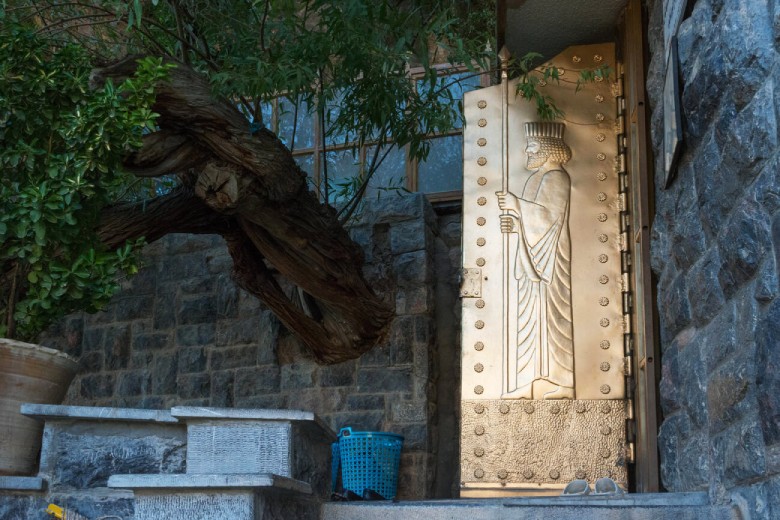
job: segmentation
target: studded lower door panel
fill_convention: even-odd
[[[497,486],[532,488],[536,485],[563,485],[576,478],[591,479],[609,476],[625,487],[627,474],[624,452],[625,405],[623,401],[595,400],[470,400],[462,402],[461,480],[465,485],[493,483]]]

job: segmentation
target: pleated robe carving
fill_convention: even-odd
[[[554,169],[535,172],[528,180],[519,199],[520,214],[514,235],[517,243],[514,267],[518,293],[516,351],[507,353],[516,359],[509,359],[510,372],[506,397],[535,399],[564,397],[574,398],[574,367],[571,289],[571,246],[568,222],[570,194],[570,179],[568,173],[556,164]]]

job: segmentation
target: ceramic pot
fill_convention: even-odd
[[[20,407],[22,403],[61,404],[71,382],[78,370],[77,361],[63,353],[46,347],[0,338],[0,475],[31,475],[37,472],[43,425],[40,421],[21,415]]]

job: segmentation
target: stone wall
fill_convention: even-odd
[[[460,242],[447,224],[443,238],[439,233],[436,215],[423,195],[384,197],[368,204],[360,220],[350,228],[353,239],[365,249],[365,274],[383,298],[395,305],[396,315],[386,340],[359,359],[331,366],[318,366],[306,350],[257,300],[236,287],[230,279],[231,261],[219,236],[170,236],[146,248],[146,267],[129,282],[103,313],[70,317],[43,342],[79,357],[83,368],[71,387],[65,403],[79,405],[153,408],[187,405],[254,408],[285,408],[311,410],[323,417],[334,430],[347,425],[359,430],[385,430],[405,435],[399,491],[402,498],[431,497],[458,477],[452,472],[438,475],[445,483],[436,483],[439,414],[452,417],[452,410],[437,407],[438,351],[436,317],[435,274],[450,297],[441,294],[440,316],[456,312],[455,272],[443,272],[459,265],[459,254],[450,255],[451,244]],[[445,360],[459,359],[459,346],[453,341],[443,345]],[[458,389],[450,376],[447,390],[457,397]],[[450,317],[446,327],[458,326]]]
[[[663,190],[662,134],[662,96],[665,66],[662,29],[662,0],[648,1],[650,62],[647,87],[652,107],[652,137],[655,154],[656,207],[652,244],[653,269],[658,281],[658,305],[662,354],[661,403],[664,417],[659,436],[662,482],[671,491],[709,490],[712,498],[721,502],[731,496],[756,518],[779,518],[780,489],[780,313],[777,266],[780,243],[780,191],[777,114],[780,91],[780,62],[777,55],[780,32],[780,2],[769,0],[690,0],[692,14],[679,26],[679,43],[685,147],[674,182]]]

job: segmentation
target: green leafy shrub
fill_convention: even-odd
[[[142,134],[153,126],[156,115],[152,110],[155,82],[164,78],[166,67],[158,60],[148,59],[140,61],[137,74],[117,86],[107,83],[103,89],[89,89],[90,62],[85,53],[73,44],[55,48],[36,36],[34,30],[6,20],[0,20],[0,319],[0,335],[30,341],[51,323],[68,313],[80,310],[95,312],[105,305],[118,288],[118,275],[135,273],[140,240],[111,251],[101,244],[97,232],[101,209],[118,199],[130,177],[121,170],[122,157],[129,151],[140,146]]]

